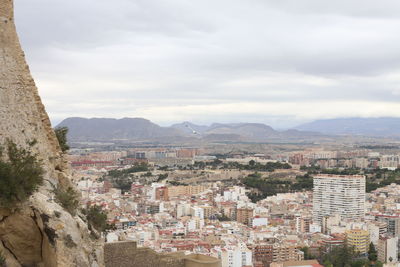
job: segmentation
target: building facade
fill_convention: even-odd
[[[347,244],[354,247],[355,251],[361,253],[359,254],[364,254],[368,252],[370,241],[369,232],[365,230],[358,229],[354,229],[352,230],[347,230],[346,232],[346,236]]]
[[[251,208],[243,207],[245,208],[238,208],[237,211],[237,220],[238,222],[251,227],[252,226],[253,214],[254,210]]]
[[[386,236],[381,236],[378,241],[377,252],[378,250],[378,260],[382,262],[382,263],[393,262],[397,262],[398,260],[398,237]]]
[[[322,224],[323,218],[327,216],[331,216],[337,214],[343,219],[359,220],[364,219],[365,213],[365,176],[359,175],[334,175],[323,174],[314,177],[313,183],[314,187],[313,192],[313,219],[314,223]]]

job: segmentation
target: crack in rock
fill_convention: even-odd
[[[37,218],[38,218],[34,209],[32,209],[34,215],[32,216],[31,217],[38,229],[41,236],[41,247],[40,252],[42,260],[43,260],[43,251],[44,237],[44,233],[42,231],[41,226],[40,228],[38,221],[37,223]]]
[[[10,216],[5,216],[0,219],[0,223],[2,223]]]
[[[0,241],[2,245],[13,257],[18,263],[22,266],[22,265],[18,258],[17,257],[10,248],[7,247],[4,241],[0,239]]]

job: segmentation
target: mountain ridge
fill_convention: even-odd
[[[277,131],[270,126],[260,123],[214,123],[208,126],[204,125],[199,125],[189,122],[174,124],[169,127],[162,127],[146,119],[140,118],[124,118],[120,119],[104,118],[90,118],[72,117],[62,121],[57,127],[68,127],[69,131],[68,138],[72,141],[101,141],[124,140],[147,141],[175,141],[184,140],[188,141],[201,139],[207,141],[255,141],[264,142],[269,140],[294,139],[309,138],[313,136],[321,136],[320,134],[295,130]]]
[[[390,117],[368,118],[342,118],[330,119],[318,120],[308,123],[302,124],[293,128],[302,131],[314,131],[326,134],[328,133],[338,135],[356,135],[378,137],[400,137],[400,118]]]

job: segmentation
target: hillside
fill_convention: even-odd
[[[310,140],[313,138],[321,138],[323,135],[316,133],[305,132],[296,130],[282,131],[276,131],[271,127],[264,124],[256,123],[245,123],[229,124],[215,123],[208,126],[198,125],[188,122],[173,125],[170,127],[162,127],[148,120],[140,118],[125,118],[121,119],[99,118],[85,119],[87,118],[67,118],[56,127],[62,127],[64,126],[69,128],[69,140],[73,142],[90,141],[146,141],[169,142],[182,142],[184,141],[193,142],[197,140],[203,140],[207,142],[261,142],[294,140],[298,141],[305,140]]]
[[[83,118],[67,118],[60,123],[57,127],[61,127],[65,126],[69,128],[68,139],[74,141],[101,141],[124,140],[157,140],[155,139],[182,137],[184,136],[183,132],[173,128],[161,127],[148,120],[140,118],[125,118],[121,119],[101,118],[93,118],[89,119]]]
[[[328,134],[345,135],[358,135],[371,136],[380,137],[378,136],[387,137],[400,137],[400,118],[345,118],[341,119],[337,119],[319,120],[309,123],[303,124],[294,128],[302,131],[312,131],[324,133]]]

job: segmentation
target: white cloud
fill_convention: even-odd
[[[48,111],[54,122],[70,116],[125,117],[144,117],[163,124],[187,120],[204,123],[230,121],[253,121],[271,123],[278,126],[289,126],[307,120],[322,118],[365,116],[399,116],[400,78],[400,34],[400,3],[394,0],[374,1],[336,1],[327,5],[318,0],[248,0],[191,1],[177,0],[117,0],[113,1],[99,0],[17,0],[16,5],[17,27],[33,73]]]

